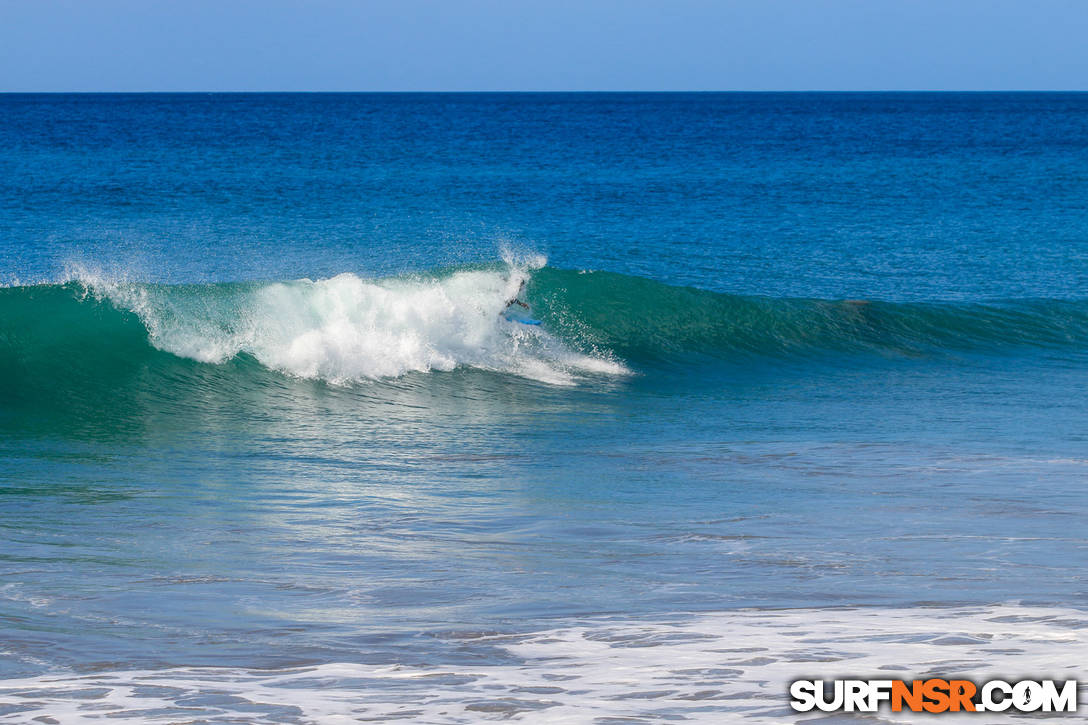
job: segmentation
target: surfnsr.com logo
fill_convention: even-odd
[[[1014,682],[991,680],[980,684],[960,679],[934,679],[908,681],[875,679],[861,680],[797,680],[790,684],[791,707],[797,712],[808,712],[814,709],[826,712],[842,711],[873,713],[886,703],[892,712],[906,711],[935,713],[956,712],[1002,712],[1012,710],[1022,712],[1076,712],[1078,706],[1077,681],[1025,680]]]

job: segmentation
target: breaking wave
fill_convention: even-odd
[[[188,285],[164,285],[114,280],[83,272],[57,284],[0,288],[0,396],[35,400],[34,391],[96,381],[103,387],[118,377],[118,371],[178,364],[226,366],[243,372],[254,364],[293,377],[344,385],[461,368],[489,371],[559,385],[653,370],[661,365],[750,364],[753,358],[791,360],[866,355],[919,357],[961,352],[989,353],[1027,349],[1059,350],[1079,354],[1088,350],[1088,302],[1061,300],[1025,300],[985,303],[899,303],[859,300],[791,299],[728,295],[612,273],[553,269],[534,262],[462,268],[419,275],[370,280],[348,272],[328,279]],[[520,295],[532,305],[528,311],[507,303]],[[540,318],[542,325],[521,324],[517,315]]]

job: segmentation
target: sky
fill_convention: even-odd
[[[1088,90],[1088,0],[0,0],[0,91],[238,91],[759,90]]]

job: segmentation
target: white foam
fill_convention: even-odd
[[[105,279],[82,270],[73,275],[91,291],[138,315],[146,327],[152,344],[162,350],[206,363],[221,363],[246,352],[266,366],[299,377],[320,379],[339,384],[362,380],[395,377],[413,371],[446,371],[463,366],[510,373],[554,384],[573,384],[581,374],[625,374],[627,369],[610,359],[579,354],[542,328],[510,322],[503,315],[508,300],[517,296],[531,269],[543,265],[544,258],[524,260],[503,270],[460,271],[445,277],[368,280],[349,273],[318,281],[305,280],[236,287],[166,288]]]
[[[123,718],[145,722],[347,723],[364,720],[467,724],[492,719],[556,723],[591,723],[626,717],[628,722],[782,723],[826,719],[822,713],[795,713],[788,708],[787,683],[798,678],[866,677],[896,679],[935,676],[987,679],[1083,679],[1088,655],[1088,613],[1076,610],[1012,605],[961,608],[748,610],[652,620],[626,619],[583,620],[545,631],[519,635],[448,635],[464,650],[479,648],[478,665],[378,666],[342,663],[290,669],[181,668],[74,675],[57,674],[0,683],[0,722],[28,722],[45,715],[65,724]],[[835,722],[930,723],[932,716],[882,711],[878,717],[852,716]],[[518,660],[512,664],[487,664],[487,648],[499,648]],[[941,723],[980,723],[976,715],[945,713]],[[1031,719],[1028,715],[990,714],[986,724]]]

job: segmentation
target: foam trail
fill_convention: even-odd
[[[343,723],[394,720],[435,723],[475,723],[485,719],[559,723],[593,723],[615,718],[630,722],[746,723],[756,725],[829,720],[825,712],[796,713],[788,708],[788,682],[797,678],[830,679],[847,676],[906,679],[933,676],[985,679],[1080,679],[1088,642],[1088,615],[1078,610],[1009,604],[992,606],[873,609],[742,610],[668,619],[588,619],[532,634],[445,635],[465,650],[480,648],[475,665],[372,665],[337,663],[291,669],[261,670],[210,667],[100,673],[91,675],[55,674],[0,682],[0,722],[28,722],[42,715],[67,724],[138,716],[141,722]],[[834,722],[929,723],[933,716],[889,712],[886,707],[876,715],[846,715]],[[519,660],[512,664],[484,664],[495,646]],[[987,723],[1038,719],[1011,713],[988,715]],[[941,722],[978,723],[976,715],[946,713]]]

